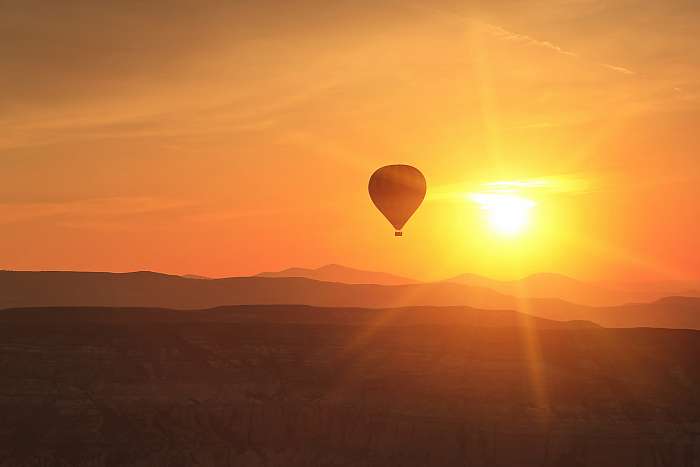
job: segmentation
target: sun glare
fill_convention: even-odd
[[[471,199],[475,202],[480,205],[481,209],[485,211],[488,224],[491,230],[498,235],[511,237],[522,233],[527,227],[530,221],[531,210],[536,204],[533,200],[514,194],[486,193],[476,193],[471,195]]]

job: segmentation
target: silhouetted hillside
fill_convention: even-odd
[[[490,327],[516,326],[535,327],[543,329],[578,328],[598,328],[594,323],[583,321],[556,321],[507,310],[481,310],[465,307],[415,307],[384,309],[346,308],[326,308],[303,305],[239,305],[200,310],[175,310],[155,308],[62,307],[0,309],[0,323],[63,323],[73,320],[86,323],[115,324],[162,323],[194,323],[198,322],[339,325],[353,325],[373,327],[382,326],[410,326],[423,325],[448,326],[452,325]]]
[[[382,272],[366,271],[335,264],[330,264],[316,269],[298,268],[291,268],[276,272],[264,272],[257,275],[260,277],[303,277],[320,281],[354,284],[401,285],[415,283],[418,281]]]
[[[337,323],[312,323],[318,316],[327,321],[329,311],[297,307],[246,307],[204,311],[131,310],[13,310],[0,313],[0,466],[116,467],[121,466],[265,466],[274,467],[331,466],[515,466],[618,467],[697,466],[700,461],[700,403],[696,395],[700,386],[700,335],[699,331],[576,327],[432,325],[395,326],[392,321],[348,323],[347,319],[384,313],[380,311],[341,310]],[[430,310],[431,315],[444,317],[441,310]]]

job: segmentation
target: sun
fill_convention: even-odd
[[[516,194],[488,193],[475,193],[471,195],[473,201],[480,205],[481,209],[485,212],[489,228],[495,233],[500,236],[509,237],[514,237],[524,232],[530,223],[532,209],[537,204],[532,200]]]

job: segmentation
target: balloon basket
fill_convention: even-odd
[[[404,234],[400,231],[395,231],[395,237],[402,237],[403,235]]]

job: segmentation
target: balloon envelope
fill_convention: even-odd
[[[371,199],[380,212],[386,217],[396,230],[400,231],[405,224],[420,205],[426,195],[426,181],[422,173],[417,169],[408,165],[390,165],[377,169],[370,178],[368,188]],[[402,235],[398,231],[395,235]]]

